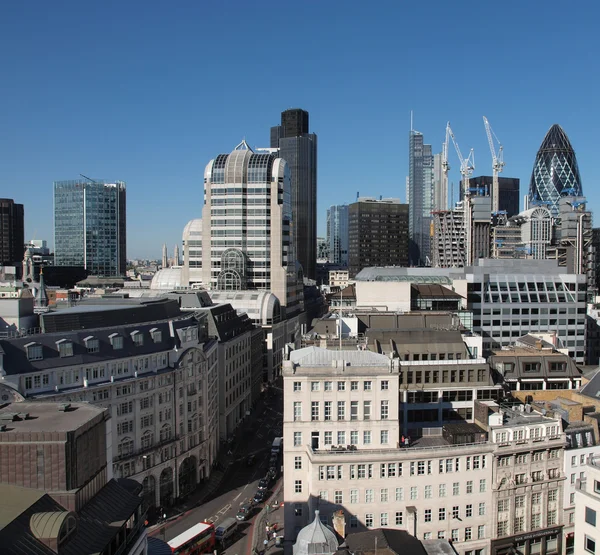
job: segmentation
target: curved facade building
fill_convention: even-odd
[[[582,196],[582,190],[581,179],[574,150],[565,132],[558,124],[554,124],[547,133],[537,153],[531,178],[529,193],[529,201],[533,204],[547,204],[553,216],[558,217],[558,211],[559,198],[565,194],[572,196]]]

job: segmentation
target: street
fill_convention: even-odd
[[[267,474],[273,439],[282,433],[282,391],[278,388],[270,388],[275,390],[275,396],[258,404],[255,415],[251,415],[247,423],[240,427],[236,443],[233,447],[233,452],[228,461],[229,465],[221,483],[212,496],[203,504],[186,512],[182,515],[152,530],[149,534],[168,541],[200,521],[211,521],[216,525],[229,517],[235,517],[241,505],[248,502],[256,493],[259,480]],[[265,504],[261,503],[256,507],[250,520],[239,523],[237,531],[232,543],[219,547],[228,554],[245,555],[251,553],[252,529]],[[281,473],[271,485],[267,500],[281,483]],[[247,459],[250,454],[256,455],[254,464],[248,466]],[[261,549],[265,534],[264,530],[260,530],[260,541]],[[258,542],[259,530],[257,530],[255,544]],[[281,513],[281,521],[283,517],[283,511],[276,511]],[[279,522],[280,528],[284,522]]]

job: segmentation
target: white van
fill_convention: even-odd
[[[282,446],[283,442],[283,438],[281,437],[277,437],[273,440],[271,452],[273,454],[279,454],[281,451]]]
[[[238,521],[235,517],[231,517],[224,520],[221,524],[217,525],[215,533],[216,540],[223,543],[234,535],[237,529],[238,525]]]

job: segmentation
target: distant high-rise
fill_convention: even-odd
[[[294,246],[297,260],[302,266],[304,275],[314,280],[316,276],[317,212],[317,135],[309,132],[309,113],[300,109],[290,109],[281,113],[281,125],[271,128],[271,148],[279,148],[281,158],[287,161],[291,174],[292,210],[295,233]]]
[[[434,158],[431,145],[424,144],[422,133],[411,129],[409,139],[409,227],[410,247],[409,256],[411,265],[420,266],[430,266],[431,242],[431,232],[433,201]]]
[[[109,182],[100,180],[83,180],[60,181],[54,182],[54,220],[55,242],[55,266],[83,266],[91,275],[102,276],[117,276],[124,275],[126,271],[126,186],[124,181]]]
[[[547,133],[536,155],[529,188],[529,204],[547,204],[554,218],[559,216],[559,199],[564,194],[571,196],[583,196],[581,179],[574,150],[565,132],[558,124],[554,124]]]
[[[503,177],[499,177],[499,211],[506,211],[509,218],[519,213],[520,199],[520,182],[519,178]],[[488,196],[493,197],[493,176],[478,176],[469,179],[469,182],[472,196]],[[461,179],[460,188],[460,198],[463,199],[463,185]]]
[[[447,182],[444,178],[442,159],[442,154],[438,153],[433,156],[433,211],[444,210],[448,210],[448,193]]]
[[[348,205],[332,205],[327,211],[327,239],[329,255],[329,262],[345,266],[348,266]]]
[[[0,201],[0,265],[5,265],[10,266],[20,264],[23,259],[25,250],[24,243],[24,206],[21,204],[15,204],[13,199],[2,198]]]
[[[358,199],[358,201],[349,205],[348,210],[349,250],[348,260],[349,273],[352,278],[364,268],[376,266],[407,266],[409,242],[408,237],[409,207],[405,204],[401,204],[399,199],[385,199],[379,200],[367,197]]]
[[[202,259],[198,269],[202,274],[202,282],[206,288],[225,291],[268,290],[276,296],[284,312],[277,311],[277,316],[286,317],[302,309],[303,299],[303,283],[299,283],[293,247],[293,233],[290,174],[287,162],[273,153],[256,153],[243,141],[229,154],[221,154],[209,162],[205,170],[205,201],[201,219],[202,231],[198,238],[201,242]],[[186,246],[184,257],[190,256]]]

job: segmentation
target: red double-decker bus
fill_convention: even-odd
[[[193,526],[168,542],[174,555],[195,555],[212,554],[215,546],[215,529],[213,523],[202,522]]]

